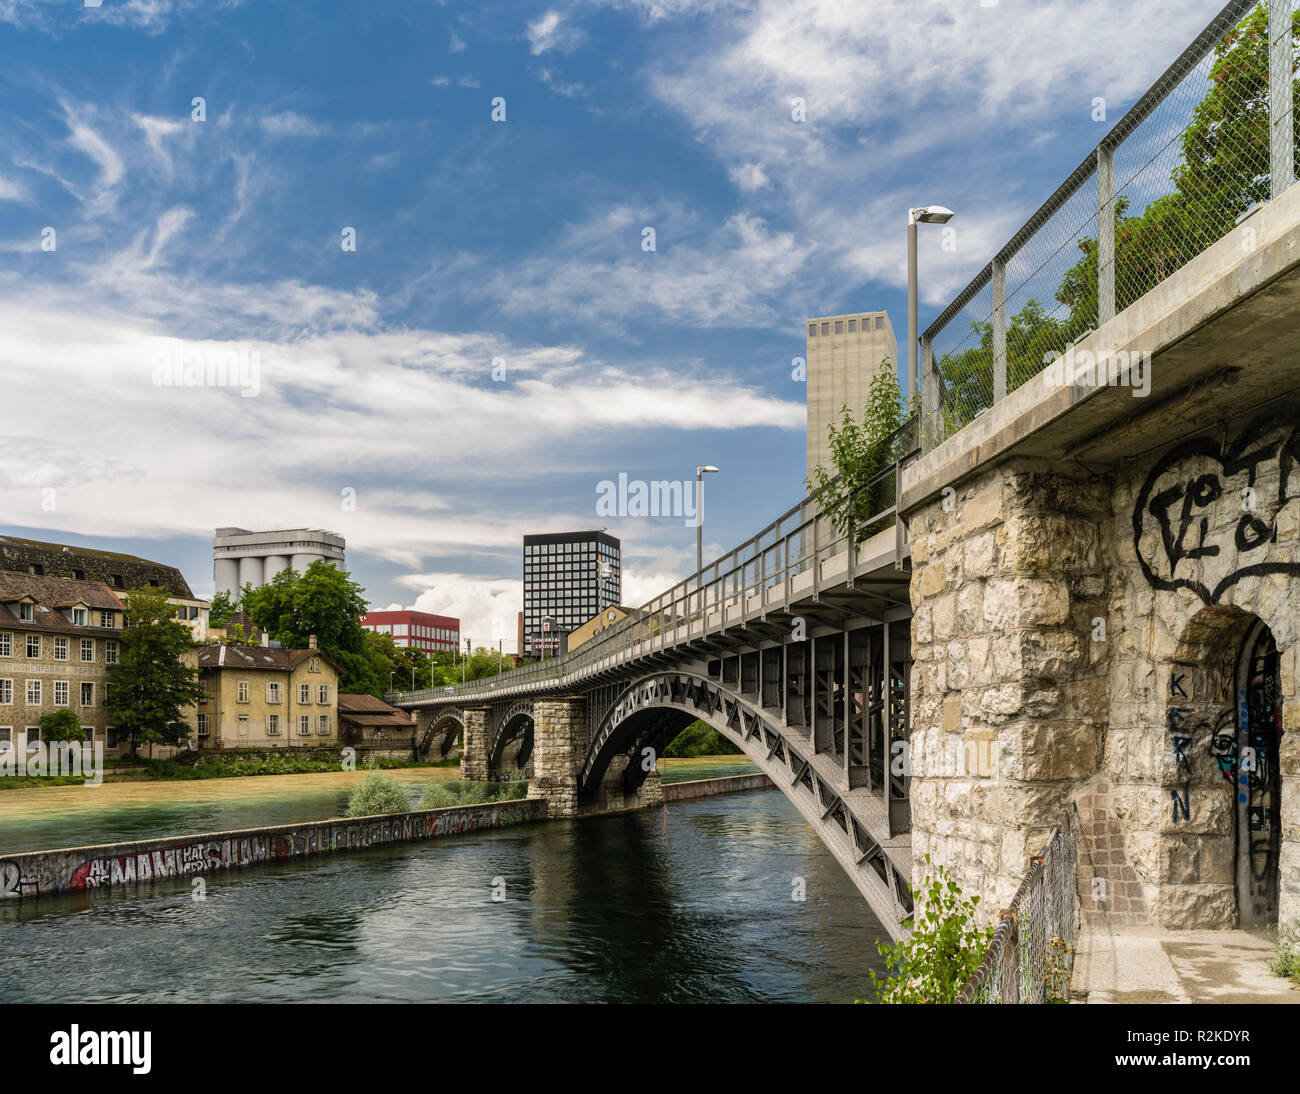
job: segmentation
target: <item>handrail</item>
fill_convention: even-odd
[[[709,617],[717,612],[722,630],[743,621],[751,610],[747,603],[757,595],[764,613],[769,605],[768,590],[821,563],[856,534],[852,516],[845,530],[836,529],[822,542],[811,533],[829,519],[817,506],[816,495],[809,495],[743,543],[713,560],[646,603],[640,609],[590,639],[577,651],[475,681],[407,692],[389,692],[391,703],[422,703],[488,695],[541,680],[558,682],[595,665],[617,665],[632,657],[701,637],[710,630]],[[919,447],[910,449],[850,492],[850,509],[860,491],[877,488],[920,453]],[[857,522],[859,531],[884,518],[899,519],[895,502]],[[910,429],[920,427],[915,414],[884,439],[892,447]],[[670,633],[676,637],[684,627],[686,634],[669,642],[655,642]],[[858,544],[850,543],[850,564]],[[778,554],[769,570],[767,555]],[[836,475],[827,485],[841,482],[842,476]],[[728,610],[740,604],[734,619]],[[793,517],[799,522],[786,527]]]

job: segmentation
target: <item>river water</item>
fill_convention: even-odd
[[[205,900],[195,900],[190,879],[172,879],[129,890],[95,890],[0,908],[0,1002],[158,1001],[370,1001],[633,1002],[848,1001],[868,994],[867,971],[883,968],[874,946],[885,934],[837,864],[781,793],[771,790],[735,794],[615,817],[537,824],[420,844],[378,848],[205,876]],[[201,782],[40,789],[41,796],[134,789],[136,802],[109,826],[147,825],[167,810],[161,797],[146,801],[145,789],[200,793],[183,832],[260,825],[278,811],[302,811],[345,791],[310,775]],[[95,829],[87,813],[72,817],[42,819],[65,847]],[[5,801],[28,791],[0,793],[0,848],[11,850],[17,805]],[[411,782],[447,776],[447,769],[418,769],[402,774]],[[695,765],[690,778],[721,774],[724,764]],[[288,796],[266,786],[282,779],[299,780]],[[260,794],[260,804],[238,806],[244,793]],[[792,899],[801,878],[805,900]]]

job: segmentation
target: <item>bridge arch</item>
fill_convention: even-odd
[[[438,708],[429,719],[428,723],[420,737],[417,752],[421,757],[431,753],[436,746],[439,758],[444,758],[450,753],[457,739],[465,731],[465,717],[462,708]]]
[[[906,836],[888,840],[885,846],[871,836],[867,820],[879,831],[888,823],[879,800],[862,791],[842,795],[832,783],[833,760],[815,754],[806,730],[788,725],[710,677],[692,672],[666,671],[644,676],[625,689],[601,716],[584,757],[577,786],[580,799],[592,799],[615,757],[632,756],[625,779],[639,783],[646,775],[639,751],[699,718],[709,724],[753,761],[796,807],[844,869],[893,938],[905,936],[912,909],[908,880],[889,852],[910,863],[910,843]]]
[[[513,742],[520,741],[517,764],[522,768],[530,757],[534,741],[534,705],[532,699],[520,699],[510,704],[496,720],[496,726],[489,752],[488,771],[495,774],[499,772],[506,749]]]

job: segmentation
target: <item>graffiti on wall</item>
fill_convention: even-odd
[[[1269,546],[1277,539],[1276,515],[1291,497],[1300,495],[1300,428],[1274,420],[1254,425],[1230,443],[1203,436],[1174,448],[1153,465],[1135,501],[1132,517],[1135,551],[1144,576],[1153,587],[1165,590],[1190,589],[1209,605],[1217,603],[1226,590],[1245,578],[1277,573],[1300,576],[1300,559],[1269,558]]]
[[[338,820],[241,835],[204,837],[155,848],[123,850],[78,859],[79,852],[33,852],[0,861],[0,899],[22,899],[65,890],[82,891],[95,888],[220,871],[270,861],[459,834],[522,823],[532,818],[535,808],[515,804],[446,809],[355,820]]]
[[[1190,791],[1194,776],[1192,757],[1198,744],[1204,740],[1213,771],[1230,783],[1235,779],[1238,760],[1238,750],[1235,715],[1231,709],[1205,710],[1194,703],[1192,679],[1193,665],[1175,664],[1171,667],[1166,705],[1166,728],[1170,752],[1181,785],[1170,790],[1174,823],[1190,820]]]

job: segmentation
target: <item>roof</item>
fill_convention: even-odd
[[[32,565],[41,565],[48,576],[63,577],[72,580],[84,580],[122,589],[155,584],[172,596],[185,599],[196,599],[178,568],[129,554],[73,545],[67,545],[0,534],[0,571],[30,575]],[[82,571],[83,578],[77,578],[77,571]]]
[[[0,571],[0,626],[6,629],[43,631],[78,634],[105,634],[106,627],[75,625],[57,609],[62,607],[85,606],[89,609],[125,611],[124,603],[107,587],[96,583],[63,578],[37,576],[16,572]],[[31,622],[22,620],[6,605],[31,598],[36,605]]]
[[[407,716],[400,716],[396,714],[369,714],[347,713],[340,711],[339,718],[341,723],[359,726],[391,726],[397,728],[411,729],[414,725],[414,721]]]
[[[281,648],[254,646],[231,643],[211,643],[198,646],[197,662],[199,669],[236,668],[247,670],[257,670],[290,672],[315,656],[338,671],[338,665],[329,655],[318,649],[285,650]]]
[[[394,707],[382,700],[368,694],[348,694],[340,693],[337,697],[337,706],[340,722],[346,722],[358,726],[391,726],[397,728],[410,728],[415,724],[413,719],[407,712]]]

